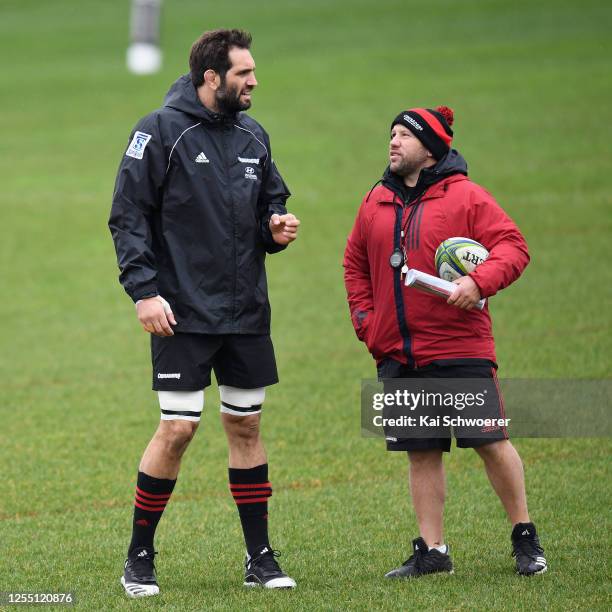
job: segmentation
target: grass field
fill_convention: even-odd
[[[3,320],[0,461],[3,485],[0,497],[0,591],[75,591],[80,609],[267,610],[525,609],[610,609],[610,450],[609,439],[516,440],[526,466],[529,502],[549,559],[550,573],[527,581],[513,575],[507,522],[474,453],[459,450],[446,459],[449,477],[447,539],[453,548],[456,575],[400,584],[384,582],[381,575],[405,558],[416,529],[405,487],[406,456],[385,454],[382,441],[359,436],[359,380],[373,375],[373,363],[351,331],[342,282],[341,253],[361,197],[384,169],[389,123],[398,111],[409,106],[446,104],[456,109],[455,144],[468,160],[473,178],[492,191],[525,232],[533,260],[522,280],[491,301],[502,377],[610,378],[612,286],[607,259],[611,226],[610,132],[612,6],[602,2],[468,0],[463,2],[325,1],[212,2],[167,0],[163,17],[164,70],[154,77],[134,78],[124,71],[128,1],[1,0],[0,33],[2,110],[0,117]],[[137,461],[158,420],[156,397],[149,389],[149,345],[119,284],[111,239],[106,226],[115,170],[135,120],[158,106],[168,86],[185,69],[189,45],[204,28],[242,26],[253,31],[259,82],[252,113],[270,131],[275,158],[293,192],[290,207],[303,221],[301,238],[285,253],[268,259],[274,334],[282,382],[267,394],[264,427],[275,493],[270,507],[273,544],[284,552],[283,567],[300,582],[295,592],[244,592],[240,585],[243,550],[237,514],[226,484],[226,449],[218,418],[217,389],[210,389],[200,433],[188,451],[174,497],[158,529],[158,567],[163,596],[150,601],[126,601],[118,581],[128,540]]]

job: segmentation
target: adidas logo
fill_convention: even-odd
[[[209,159],[207,158],[203,152],[200,152],[196,158],[195,161],[197,163],[209,163]]]
[[[146,549],[144,549],[136,556],[141,557],[147,556],[148,553]]]
[[[521,534],[522,536],[526,536],[530,535],[530,533],[528,529],[525,529]]]

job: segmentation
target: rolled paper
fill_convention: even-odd
[[[440,278],[420,271],[415,269],[409,269],[406,274],[405,281],[405,285],[446,299],[453,293],[457,286],[456,284],[450,282]],[[482,298],[474,307],[482,311],[486,302],[486,298]]]

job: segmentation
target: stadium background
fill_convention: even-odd
[[[405,456],[385,454],[381,440],[362,439],[359,429],[359,383],[374,372],[370,358],[354,337],[345,303],[341,263],[344,244],[362,194],[378,179],[385,165],[389,121],[407,106],[446,104],[456,109],[455,144],[468,160],[472,178],[489,189],[525,231],[533,260],[521,281],[491,301],[502,377],[610,377],[610,130],[611,6],[600,2],[468,0],[464,2],[334,1],[213,2],[166,0],[163,15],[164,68],[157,76],[136,78],[124,70],[129,8],[127,1],[1,0],[0,11],[2,111],[0,115],[3,320],[0,452],[0,591],[75,591],[82,609],[158,608],[179,609],[395,609],[408,607],[447,609],[609,608],[610,440],[517,440],[526,465],[529,502],[551,565],[548,575],[525,581],[512,575],[508,525],[474,453],[454,451],[448,459],[447,535],[457,568],[455,577],[399,584],[382,581],[383,573],[405,558],[416,531],[405,493]],[[282,383],[269,391],[263,420],[275,491],[271,506],[273,544],[284,552],[283,566],[300,581],[295,593],[243,592],[240,586],[243,550],[235,508],[227,490],[225,442],[219,425],[217,388],[209,390],[201,430],[187,454],[175,494],[158,532],[161,598],[128,603],[118,582],[127,543],[136,464],[158,418],[156,398],[149,388],[148,343],[118,282],[113,248],[106,224],[115,172],[135,120],[159,105],[170,83],[185,70],[189,46],[202,30],[221,26],[251,29],[259,83],[251,113],[270,131],[275,158],[294,194],[289,206],[303,221],[300,238],[285,254],[268,259],[274,330]]]

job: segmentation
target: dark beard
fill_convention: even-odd
[[[424,161],[426,161],[427,157],[423,157],[421,160],[420,158],[414,159],[403,159],[397,169],[391,170],[400,177],[404,177],[416,172],[421,168]]]
[[[220,114],[227,115],[233,115],[241,111],[247,110],[251,105],[250,101],[244,103],[240,101],[240,93],[237,89],[228,87],[224,78],[221,83],[221,84],[215,95],[216,101]]]

